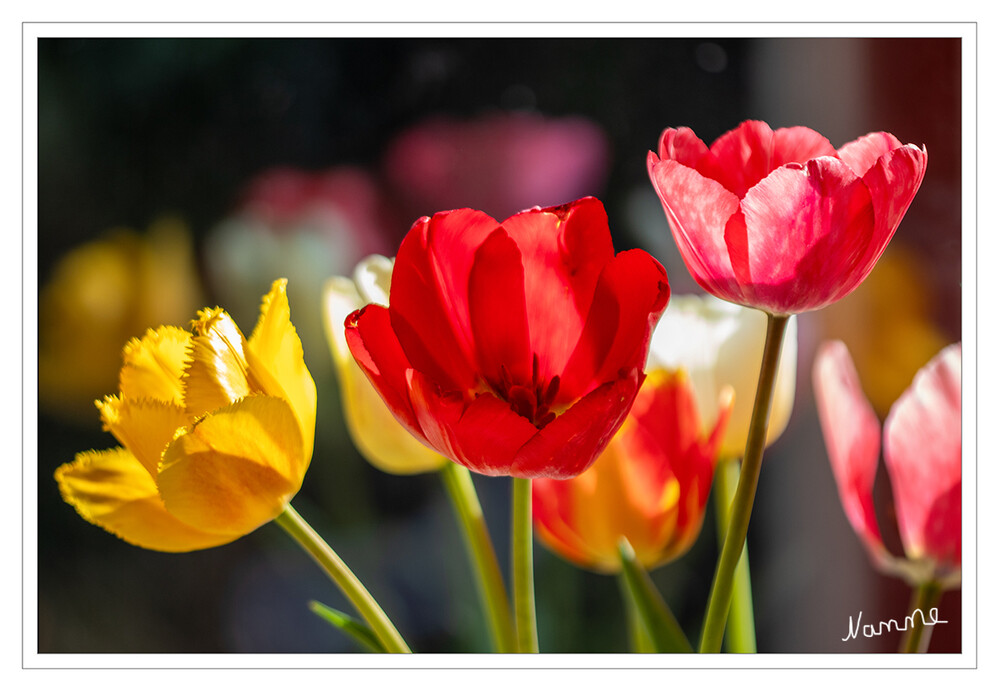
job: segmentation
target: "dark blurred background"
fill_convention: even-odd
[[[526,158],[518,167],[503,159],[512,148],[483,129],[458,139],[466,177],[487,176],[491,187],[514,187],[524,176],[568,176],[584,165],[571,197],[593,194],[605,203],[617,250],[644,246],[667,267],[674,293],[699,292],[679,258],[646,172],[645,158],[667,126],[689,126],[707,143],[749,117],[777,127],[804,125],[823,133],[837,147],[870,131],[886,131],[929,150],[928,174],[882,263],[862,289],[834,308],[800,317],[798,393],[790,427],[766,455],[750,536],[759,649],[764,652],[891,652],[899,636],[842,642],[848,619],[863,610],[865,622],[908,614],[909,587],[874,572],[842,512],[820,434],[810,385],[813,350],[823,337],[847,340],[880,417],[941,345],[961,339],[960,39],[682,39],[42,39],[38,41],[39,289],[58,279],[66,254],[116,228],[131,228],[140,236],[164,217],[176,218],[189,232],[193,278],[180,278],[202,302],[193,307],[221,303],[249,333],[260,297],[276,275],[258,275],[243,285],[228,258],[245,250],[219,229],[244,225],[247,185],[276,166],[310,172],[349,167],[371,184],[383,215],[374,247],[389,255],[415,218],[437,211],[455,185],[423,192],[429,174],[398,148],[409,132],[434,118],[451,128],[517,113],[554,125],[549,157]],[[115,446],[86,397],[71,401],[57,391],[40,396],[38,451],[38,652],[354,652],[352,643],[306,610],[309,598],[347,609],[347,604],[318,568],[273,524],[227,546],[176,556],[133,547],[83,520],[60,497],[51,473],[81,450]],[[438,476],[395,477],[376,471],[357,455],[345,431],[327,349],[304,333],[307,360],[319,386],[319,426],[314,460],[295,505],[364,581],[417,651],[484,652],[489,647],[463,545]],[[544,652],[626,652],[628,639],[615,579],[580,571],[536,545],[536,551],[539,634]],[[711,514],[692,552],[652,575],[691,638],[698,637],[716,552]],[[508,567],[508,482],[504,479],[475,478],[502,566]],[[930,651],[960,652],[960,591],[945,594]],[[501,218],[519,208],[572,200],[477,197],[472,189],[453,206],[475,206]],[[900,553],[884,469],[877,484],[880,523],[890,547]],[[330,262],[309,270],[348,273],[357,257],[333,250]],[[558,140],[558,128],[582,121],[588,126],[586,145]],[[303,294],[292,301],[293,321],[314,319],[320,307]],[[43,299],[39,316],[42,350],[52,317]],[[151,325],[135,323],[112,351]],[[62,334],[56,340],[79,353],[83,347]],[[568,173],[557,164],[579,154]],[[113,370],[103,394],[117,388]],[[902,327],[885,314],[906,316]]]

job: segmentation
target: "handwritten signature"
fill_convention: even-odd
[[[905,631],[914,627],[916,622],[917,613],[924,626],[931,626],[948,623],[947,621],[938,619],[938,608],[929,608],[928,617],[924,615],[921,609],[914,609],[912,614],[904,618],[902,626],[894,619],[878,622],[877,626],[870,624],[861,625],[862,611],[858,612],[855,626],[852,615],[849,619],[847,636],[841,639],[844,642],[858,637],[861,632],[865,638],[880,636],[893,630],[900,631]]]

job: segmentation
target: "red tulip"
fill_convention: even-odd
[[[584,198],[564,206],[528,209],[500,223],[483,213],[465,208],[418,219],[400,246],[393,269],[388,308],[371,304],[349,315],[345,323],[348,344],[356,360],[398,420],[427,446],[476,472],[491,475],[569,478],[587,469],[623,421],[645,376],[643,370],[652,331],[668,301],[669,288],[664,268],[643,250],[614,254],[605,211],[598,199]]]
[[[748,121],[717,139],[709,149],[689,128],[665,129],[659,141],[659,156],[649,151],[647,167],[686,265],[698,284],[717,297],[777,315],[795,314],[821,308],[846,296],[866,278],[889,242],[922,181],[927,161],[926,151],[911,144],[903,145],[891,133],[871,133],[836,150],[823,136],[805,126],[772,130],[764,122]]]
[[[534,525],[542,542],[556,553],[583,568],[608,573],[621,571],[618,541],[624,536],[634,549],[637,561],[648,570],[680,557],[692,546],[700,531],[722,439],[732,407],[732,391],[729,387],[714,404],[719,411],[711,429],[702,429],[693,385],[684,371],[657,370],[649,373],[626,421],[596,462],[585,473],[568,480],[539,479],[532,484]]]
[[[936,579],[959,582],[961,559],[961,343],[948,346],[916,374],[912,384],[893,405],[884,425],[884,456],[891,483],[900,533],[907,560],[891,557],[883,543],[875,515],[872,493],[880,448],[881,428],[874,411],[861,390],[856,371],[845,344],[836,340],[822,345],[815,360],[814,377],[819,414],[834,475],[847,517],[879,569],[902,576],[915,583]]]

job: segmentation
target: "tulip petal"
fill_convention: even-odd
[[[288,401],[300,423],[302,433],[304,458],[311,459],[316,422],[316,409],[317,397],[315,383],[305,363],[301,341],[290,319],[290,309],[286,291],[287,279],[279,279],[274,282],[270,292],[263,298],[260,318],[247,344],[246,357],[251,371],[265,393]]]
[[[191,359],[184,374],[185,402],[188,414],[196,417],[225,406],[250,394],[252,390],[248,375],[248,366],[245,356],[246,344],[242,333],[229,315],[219,308],[200,311],[196,320],[192,324],[194,335],[191,341]]]
[[[523,259],[527,315],[531,353],[539,355],[539,378],[547,382],[561,373],[580,337],[601,270],[615,256],[606,214],[601,201],[588,197],[559,207],[527,210],[504,221],[502,226],[518,245]],[[558,319],[551,319],[552,314],[560,315]]]
[[[912,559],[928,556],[940,562],[959,566],[961,561],[961,344],[955,344],[946,348],[915,376],[912,385],[892,407],[885,424],[885,462],[890,476],[900,532],[907,556]]]
[[[703,160],[698,170],[704,175],[718,181],[727,189],[741,198],[754,186],[776,169],[788,163],[803,163],[811,158],[835,155],[836,151],[825,137],[806,127],[782,128],[774,131],[763,121],[745,121],[736,128],[722,135],[710,147],[710,156]]]
[[[650,151],[647,161],[649,175],[667,216],[674,239],[688,269],[695,280],[707,291],[719,297],[738,303],[743,303],[743,291],[736,279],[725,240],[725,229],[732,216],[739,212],[739,198],[719,183],[691,169],[672,161],[660,161]]]
[[[927,162],[927,152],[907,144],[884,155],[875,162],[863,176],[864,182],[871,194],[877,226],[871,247],[881,251],[872,251],[866,258],[866,276],[871,270],[895,232],[920,186],[925,173]]]
[[[182,405],[184,391],[181,379],[187,361],[191,338],[189,332],[176,327],[164,326],[154,330],[150,328],[141,339],[132,339],[124,348],[122,369],[120,375],[120,392],[123,397],[135,399],[152,399]]]
[[[354,443],[365,458],[381,470],[395,474],[417,474],[438,468],[446,461],[396,420],[394,415],[353,357],[348,346],[344,324],[346,318],[362,305],[363,298],[357,288],[357,282],[343,277],[335,277],[328,280],[324,292],[324,324],[331,347],[341,394],[342,406],[349,433]],[[387,259],[389,271],[384,277],[390,276],[391,262]],[[361,273],[364,260],[355,275]],[[413,415],[410,408],[407,414]]]
[[[614,380],[602,385],[590,392],[543,428],[519,449],[513,462],[510,474],[516,477],[547,477],[562,479],[574,477],[588,468],[606,446],[624,420],[645,377],[638,367]]]
[[[663,131],[660,136],[658,148],[658,156],[663,160],[672,160],[696,171],[703,158],[709,155],[709,150],[702,140],[696,136],[690,128],[686,127],[674,129],[670,128]]]
[[[430,375],[435,380],[455,391],[466,391],[476,387],[476,380],[468,300],[468,282],[476,250],[497,227],[496,221],[482,212],[462,209],[437,214],[417,221],[401,243],[393,272],[389,307],[392,326],[400,343],[415,368]]]
[[[516,475],[512,470],[515,457],[521,447],[539,432],[530,421],[514,412],[508,403],[489,393],[483,393],[467,404],[458,395],[441,391],[428,377],[417,371],[412,371],[410,381],[412,402],[424,434],[430,445],[444,455],[476,472],[487,475]]]
[[[364,302],[353,280],[340,276],[329,278],[323,288],[323,321],[328,343],[330,344],[333,357],[338,367],[349,360],[353,360],[346,339],[344,324],[347,317],[353,312],[365,306]]]
[[[853,170],[858,177],[863,177],[882,156],[902,146],[901,142],[892,134],[885,132],[877,132],[865,135],[839,148],[836,155]]]
[[[156,484],[140,462],[127,449],[117,448],[98,452],[93,451],[77,454],[75,462],[60,466],[55,474],[63,499],[74,507],[83,518],[128,542],[143,548],[168,552],[184,552],[225,544],[238,538],[239,534],[215,534],[203,532],[185,524],[167,512],[158,494]]]
[[[110,431],[122,445],[129,450],[155,480],[163,451],[173,439],[178,429],[187,425],[190,421],[182,406],[155,399],[134,400],[122,397],[109,396],[97,404],[105,430]]]
[[[751,293],[749,304],[774,314],[788,314],[817,309],[842,297],[854,289],[870,270],[861,264],[875,243],[873,210],[869,190],[844,163],[834,158],[811,159],[805,166],[790,164],[778,169],[750,190],[741,202],[747,233],[752,240],[746,247],[749,256],[732,258],[732,265],[745,264],[750,279],[743,281]]]
[[[644,366],[652,331],[666,307],[670,292],[665,270],[654,258],[642,251],[631,250],[620,253],[607,263],[599,279],[584,329],[562,376],[556,404],[574,400],[596,386],[617,378],[618,372]]]
[[[423,442],[423,435],[410,399],[407,375],[412,367],[398,340],[392,327],[389,309],[378,305],[369,305],[348,316],[345,325],[345,335],[351,354],[397,420],[412,434]]]
[[[470,319],[478,369],[498,391],[503,381],[526,384],[531,382],[533,353],[530,349],[527,309],[524,292],[524,266],[518,246],[501,226],[490,235],[476,252],[469,278],[469,301]]]
[[[210,414],[174,440],[165,450],[158,477],[160,493],[169,512],[186,523],[201,529],[243,535],[278,516],[300,487],[306,467],[299,423],[289,404],[284,399],[268,396],[251,396]]]
[[[881,431],[877,417],[861,390],[858,375],[845,345],[839,341],[823,343],[816,354],[813,376],[819,417],[833,473],[847,518],[876,563],[880,563],[886,553],[878,526],[873,503],[873,490],[880,448]]]
[[[586,477],[585,473],[570,481],[547,478],[535,478],[532,482],[532,498],[534,526],[541,541],[548,547],[569,561],[587,568],[610,573],[619,568],[619,559],[611,561],[592,549],[574,528],[576,516],[580,513],[579,506],[587,503],[588,497],[580,491],[576,481]],[[577,500],[577,496],[584,495]]]

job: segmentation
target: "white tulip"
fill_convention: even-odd
[[[731,386],[735,392],[734,407],[720,451],[720,458],[741,458],[745,449],[766,336],[766,315],[761,311],[736,305],[708,295],[685,295],[672,298],[652,337],[647,370],[684,368],[687,372],[693,385],[703,425],[711,426],[717,417],[719,396],[724,386]],[[796,316],[789,319],[783,342],[766,441],[768,446],[777,439],[787,426],[794,400],[797,358],[797,335]]]

